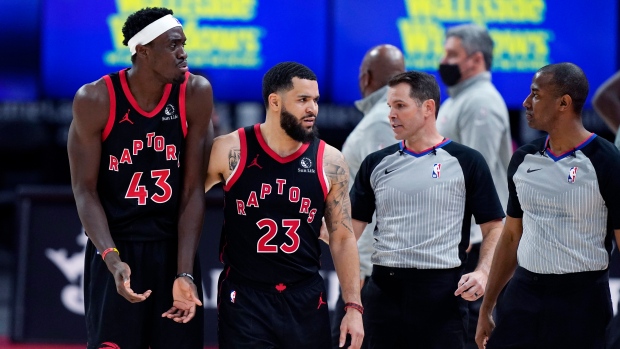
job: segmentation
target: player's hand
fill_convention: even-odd
[[[357,309],[348,308],[343,318],[340,326],[340,330],[339,347],[343,347],[348,333],[351,337],[351,344],[348,348],[358,349],[361,347],[364,335],[364,331],[363,324],[362,315]]]
[[[135,303],[145,301],[153,291],[148,290],[141,294],[134,292],[131,287],[130,282],[131,269],[127,264],[121,261],[119,256],[112,253],[106,258],[106,264],[111,273],[113,274],[117,291],[119,294],[130,302]]]
[[[173,293],[173,306],[167,311],[162,314],[162,317],[166,317],[180,323],[187,323],[196,315],[196,306],[202,306],[202,303],[198,297],[197,289],[194,283],[187,277],[180,277],[174,281],[172,293]]]
[[[460,279],[457,286],[458,286],[454,294],[456,296],[460,296],[464,299],[468,301],[474,301],[478,299],[483,296],[485,291],[487,279],[487,275],[482,272],[478,271],[474,271],[474,272],[463,275]]]
[[[495,328],[495,324],[492,315],[492,311],[488,311],[481,307],[479,314],[475,338],[476,343],[479,349],[484,349],[493,329]]]

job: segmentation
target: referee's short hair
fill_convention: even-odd
[[[410,85],[410,97],[416,101],[418,105],[421,105],[423,101],[431,99],[435,101],[435,115],[437,118],[440,104],[440,89],[436,79],[433,75],[424,72],[414,71],[409,71],[397,75],[390,79],[388,83],[388,87],[393,87],[399,84],[404,83]]]
[[[557,97],[565,95],[569,95],[572,100],[573,108],[574,112],[580,115],[589,92],[589,83],[585,74],[579,66],[569,62],[561,62],[563,63],[550,64],[538,69],[537,74],[550,74],[550,80]]]

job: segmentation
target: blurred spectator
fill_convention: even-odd
[[[614,144],[620,148],[620,132],[618,132],[620,125],[620,71],[619,71],[606,80],[596,91],[593,97],[592,103],[595,110],[611,130],[616,136]]]

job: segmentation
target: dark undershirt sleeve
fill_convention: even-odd
[[[591,145],[582,150],[586,156],[588,156],[595,169],[599,185],[599,190],[608,209],[608,215],[612,230],[620,229],[620,151],[612,144],[601,139],[595,139]]]
[[[350,191],[350,195],[352,208],[352,218],[361,221],[370,223],[376,208],[375,203],[375,195],[373,187],[371,183],[371,178],[378,164],[388,155],[393,153],[399,149],[397,144],[370,154],[363,160]]]

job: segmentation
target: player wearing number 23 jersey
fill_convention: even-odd
[[[225,195],[224,224],[221,241],[221,260],[235,272],[252,281],[274,285],[295,283],[310,277],[318,272],[320,265],[320,247],[318,239],[327,191],[326,182],[323,172],[322,157],[325,143],[318,139],[306,143],[293,154],[284,158],[275,153],[265,144],[258,124],[238,130],[241,144],[240,161],[230,180],[224,185]]]
[[[348,168],[342,154],[318,138],[315,127],[319,98],[317,77],[310,69],[296,62],[282,62],[268,70],[263,79],[263,97],[266,108],[266,122],[242,128],[216,138],[212,146],[205,185],[206,191],[219,182],[224,186],[224,221],[220,242],[220,258],[225,267],[218,280],[218,342],[220,349],[290,348],[303,349],[329,348],[331,340],[330,322],[324,281],[319,273],[321,254],[320,232],[324,220],[329,237],[329,248],[342,289],[347,311],[340,325],[340,339],[343,344],[349,333],[352,349],[360,349],[363,337],[362,308],[359,290],[359,261],[356,240],[351,224],[348,188]]]

